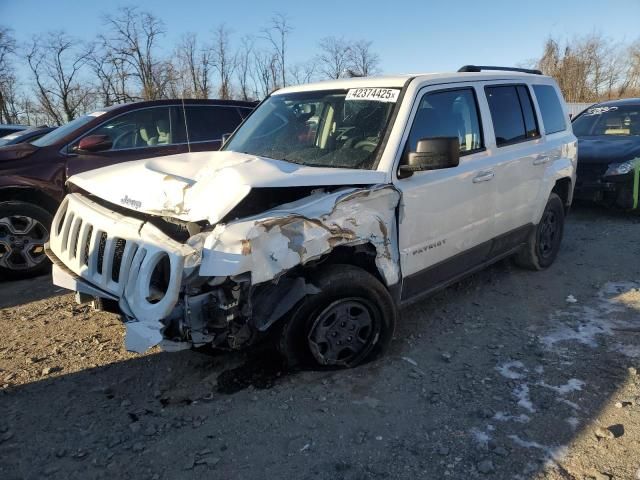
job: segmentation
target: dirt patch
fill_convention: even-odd
[[[505,261],[403,311],[392,349],[385,358],[351,371],[304,372],[283,376],[277,359],[235,353],[210,355],[197,352],[130,354],[123,350],[124,328],[116,316],[91,311],[50,286],[47,279],[0,284],[0,386],[0,478],[112,478],[159,479],[215,477],[229,479],[293,478],[298,479],[523,479],[635,479],[640,465],[640,338],[640,224],[637,217],[584,208],[574,210],[568,224],[563,249],[555,266],[544,272],[521,271]]]

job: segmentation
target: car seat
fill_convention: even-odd
[[[150,123],[144,123],[139,129],[139,135],[142,142],[148,146],[155,146],[158,142],[158,135],[157,130],[154,124]]]
[[[164,119],[159,119],[156,121],[157,133],[158,133],[157,138],[157,143],[165,145],[172,143],[171,138],[171,134],[169,126],[169,122]]]

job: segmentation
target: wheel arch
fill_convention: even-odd
[[[555,193],[559,196],[562,201],[565,208],[565,214],[568,213],[572,200],[572,179],[568,177],[564,177],[557,180],[554,185],[551,192]]]
[[[43,208],[54,215],[60,203],[45,193],[38,189],[30,187],[25,187],[13,186],[11,187],[0,187],[0,202],[15,201],[20,201],[32,204]]]

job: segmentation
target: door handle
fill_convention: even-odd
[[[485,172],[481,172],[473,178],[473,183],[477,183],[486,182],[492,180],[494,177],[494,172],[492,171],[483,171]]]
[[[551,159],[551,157],[550,156],[546,156],[540,155],[542,156],[538,156],[533,162],[533,165],[542,165],[548,163]]]

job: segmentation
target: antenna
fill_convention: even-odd
[[[183,116],[184,120],[186,137],[187,140],[188,152],[191,153],[190,142],[188,127],[188,123],[187,121],[185,105],[184,100],[184,92],[181,99],[182,101]]]

